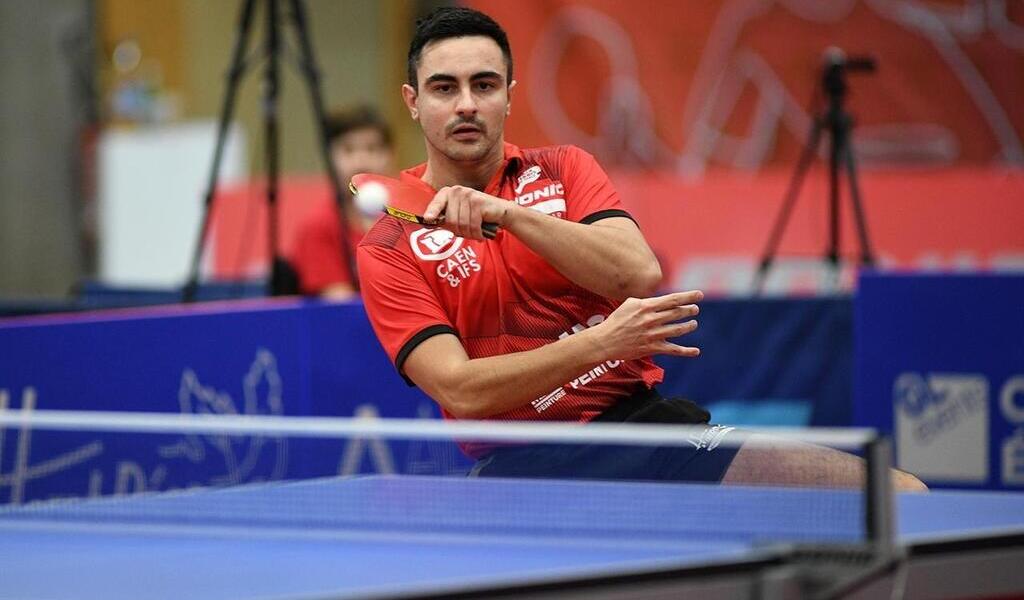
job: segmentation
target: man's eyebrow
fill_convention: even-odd
[[[488,79],[496,78],[501,80],[503,77],[500,73],[493,71],[484,71],[474,74],[471,78],[471,80]]]
[[[437,73],[428,77],[424,82],[425,86],[436,82],[457,83],[457,78],[451,74],[441,73]],[[473,74],[470,78],[471,81],[476,81],[482,79],[503,79],[503,77],[500,73],[493,71],[483,71]]]
[[[450,74],[438,73],[439,74],[434,74],[428,77],[424,82],[425,85],[440,81],[445,82],[457,82],[457,78]]]

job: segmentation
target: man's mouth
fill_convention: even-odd
[[[482,130],[478,126],[468,125],[460,125],[454,128],[451,135],[455,138],[460,140],[467,139],[473,139],[482,134]]]

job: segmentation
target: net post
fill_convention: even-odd
[[[865,510],[867,541],[879,551],[888,552],[893,550],[895,543],[895,515],[894,494],[891,474],[893,462],[892,444],[889,436],[877,435],[865,444],[866,473]]]

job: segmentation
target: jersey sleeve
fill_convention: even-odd
[[[592,155],[574,146],[566,146],[563,169],[563,181],[566,187],[567,216],[569,220],[587,224],[611,217],[624,217],[634,220],[623,207],[619,196],[607,175]]]
[[[358,270],[362,286],[361,293],[370,322],[381,344],[399,372],[405,377],[403,369],[404,362],[415,347],[432,336],[447,333],[458,334],[434,293],[415,264],[397,248],[364,244],[357,249]]]

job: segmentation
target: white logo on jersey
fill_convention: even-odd
[[[525,185],[535,181],[541,176],[541,168],[535,165],[529,168],[519,175],[515,191],[516,195],[521,193]]]
[[[521,206],[525,206],[540,200],[549,199],[559,199],[564,201],[564,185],[560,182],[556,181],[543,187],[524,194],[518,194],[515,198],[515,202]]]
[[[410,246],[418,258],[427,261],[440,261],[449,258],[462,246],[464,239],[447,230],[438,228],[423,228],[413,232],[410,236]]]
[[[458,287],[462,281],[472,276],[472,274],[481,271],[481,266],[477,260],[477,255],[473,247],[468,246],[455,253],[450,257],[443,261],[438,261],[436,272],[439,277],[444,280],[453,288]]]

